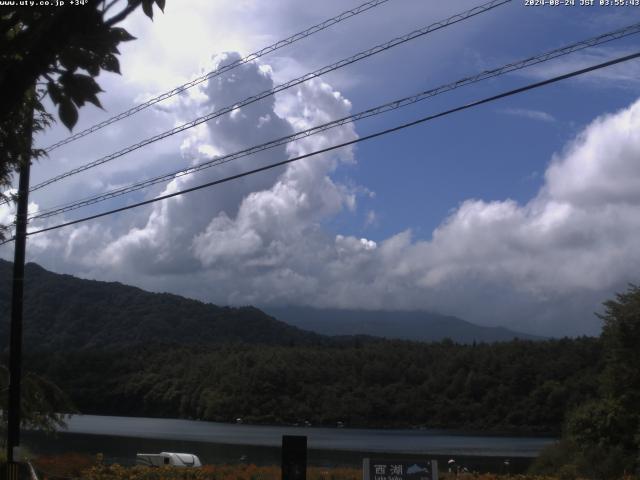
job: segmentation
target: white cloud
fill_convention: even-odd
[[[543,63],[520,71],[519,75],[537,79],[545,79],[585,68],[637,52],[632,47],[616,47],[602,46],[576,52],[567,57],[563,57],[547,63]],[[611,88],[620,88],[637,90],[639,86],[640,65],[636,59],[585,74],[575,78],[573,81],[580,82],[585,85],[604,86]]]
[[[272,255],[282,255],[289,238],[296,238],[301,230],[315,226],[319,221],[346,208],[353,208],[356,196],[349,189],[333,182],[328,175],[340,162],[353,163],[351,150],[346,148],[292,164],[284,169],[246,178],[236,183],[155,204],[143,225],[134,226],[105,245],[101,238],[99,251],[89,258],[85,267],[119,268],[147,274],[176,273],[237,261],[238,256],[262,263],[254,258],[263,249],[270,249]],[[347,115],[350,108],[349,102],[325,83],[315,79],[296,88],[291,92],[244,107],[237,115],[219,117],[202,128],[191,131],[182,144],[182,155],[192,164],[208,158],[211,153],[229,154],[244,147],[287,135],[295,129],[305,128]],[[269,90],[273,85],[270,69],[256,64],[246,64],[231,75],[215,78],[193,94],[200,102],[187,98],[174,105],[179,115],[189,109],[217,108],[256,91]],[[331,131],[331,137],[319,135],[267,151],[257,157],[244,158],[204,172],[215,178],[243,171],[252,166],[285,159],[289,156],[298,156],[340,142],[355,138],[353,126],[346,125]],[[177,178],[170,182],[162,193],[178,191],[205,182],[200,174]],[[236,60],[238,54],[225,54],[215,58],[213,63]]]
[[[365,227],[374,227],[379,226],[379,221],[378,216],[374,210],[369,210],[366,214],[364,224]]]
[[[530,119],[535,120],[552,123],[556,121],[555,117],[548,113],[543,111],[527,109],[519,108],[508,108],[501,110],[501,112],[509,115],[518,116]]]
[[[637,104],[613,115],[604,115],[590,124],[566,149],[561,155],[555,158],[545,176],[549,195],[555,199],[582,207],[589,205],[636,204],[640,201],[640,163],[637,158],[640,147],[640,110]]]

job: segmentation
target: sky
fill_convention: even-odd
[[[53,271],[93,279],[123,282],[153,291],[166,291],[222,305],[291,305],[356,309],[423,310],[457,316],[481,325],[503,325],[523,332],[551,336],[598,335],[603,302],[640,280],[640,100],[640,59],[491,103],[252,176],[96,220],[28,237],[27,258]],[[640,7],[556,6],[526,6],[523,0],[515,1],[309,81],[32,193],[29,208],[34,212],[202,162],[258,144],[640,21]],[[355,1],[168,0],[164,14],[157,11],[152,22],[139,11],[122,25],[138,39],[121,46],[121,76],[104,72],[98,79],[104,111],[90,105],[82,109],[74,133],[176,86],[362,3]],[[31,185],[68,170],[357,53],[481,4],[473,1],[390,0],[380,6],[206,82],[127,119],[56,150],[32,167]],[[400,110],[340,127],[123,197],[32,224],[33,230],[165,194],[348,141],[514,88],[637,51],[640,37],[636,35],[447,93]],[[35,139],[44,147],[69,135],[60,123]],[[12,259],[13,246],[0,246],[1,258]],[[12,210],[3,205],[0,221],[11,221]]]

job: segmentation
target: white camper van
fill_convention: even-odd
[[[136,458],[136,464],[147,466],[155,466],[159,467],[164,466],[191,467],[202,467],[201,463],[197,455],[186,453],[162,452],[158,454],[137,453]]]

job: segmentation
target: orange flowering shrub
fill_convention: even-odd
[[[81,477],[82,472],[95,465],[96,461],[95,457],[89,455],[76,453],[66,453],[61,455],[39,456],[32,462],[39,475],[40,478],[52,480],[58,478],[76,478]]]
[[[348,468],[344,467],[332,468],[311,467],[307,469],[307,480],[362,480],[362,471],[358,468]]]
[[[82,478],[88,480],[162,480],[166,479],[195,480],[280,480],[280,469],[276,467],[257,467],[253,465],[206,465],[200,468],[185,468],[168,466],[158,467],[148,467],[144,466],[126,467],[115,464],[106,466],[96,466],[87,470],[82,473]]]
[[[119,465],[112,465],[108,466],[95,466],[83,472],[81,477],[86,480],[179,480],[281,480],[281,468],[276,466],[260,467],[253,465],[206,465],[200,468],[183,468],[166,466],[157,468],[140,466],[130,467],[123,467]],[[307,471],[307,480],[361,480],[362,475],[360,469],[348,468],[339,468],[331,469],[316,467],[310,467]]]

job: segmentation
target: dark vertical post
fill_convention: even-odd
[[[307,436],[292,436],[284,435],[282,438],[282,461],[281,465],[282,475],[282,480],[306,480],[307,454]]]
[[[31,113],[24,130],[26,138],[27,152],[22,164],[19,169],[19,183],[17,205],[12,297],[10,335],[9,384],[7,446],[7,461],[9,465],[14,464],[14,448],[20,444],[21,400],[22,335],[23,301],[24,274],[29,185],[32,129],[33,116]]]

